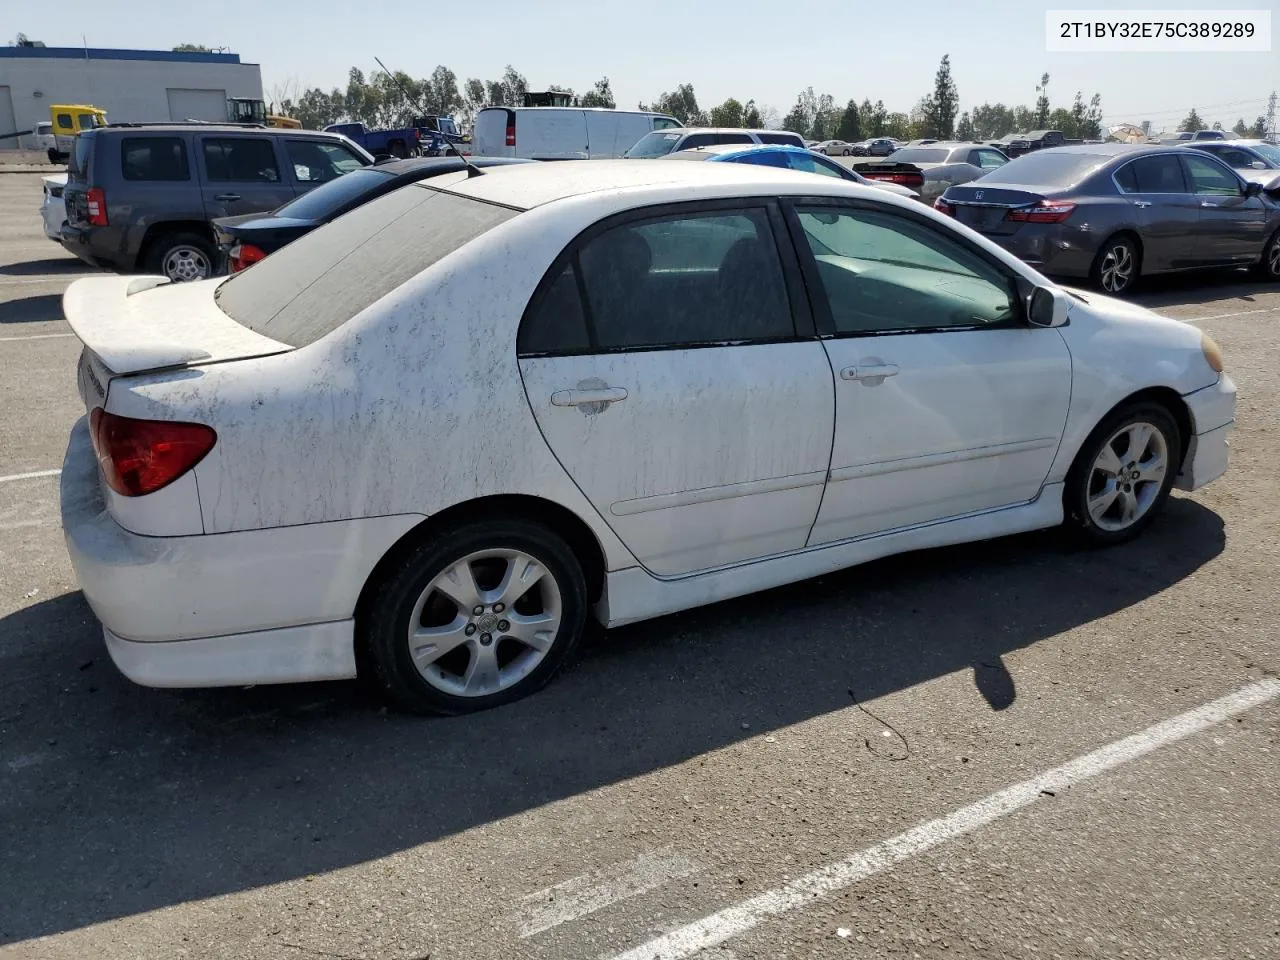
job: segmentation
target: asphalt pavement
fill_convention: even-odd
[[[1108,550],[1080,550],[1050,532],[897,557],[801,584],[591,637],[573,667],[538,696],[476,717],[430,720],[390,712],[354,683],[191,691],[145,690],[117,674],[73,578],[58,525],[56,474],[79,405],[73,376],[80,346],[60,317],[60,292],[88,269],[41,235],[38,174],[0,173],[0,837],[0,956],[28,959],[251,958],[645,960],[779,958],[1274,958],[1280,955],[1280,593],[1277,574],[1280,509],[1280,291],[1233,272],[1150,284],[1137,300],[1206,329],[1221,345],[1241,393],[1229,475],[1199,493],[1179,496],[1139,542]]]

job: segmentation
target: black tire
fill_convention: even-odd
[[[1101,422],[1087,438],[1068,474],[1064,492],[1065,523],[1079,538],[1096,545],[1113,545],[1133,539],[1147,527],[1164,506],[1181,466],[1183,452],[1181,435],[1174,417],[1164,405],[1151,400],[1138,400],[1120,407]],[[1129,425],[1146,424],[1158,430],[1164,443],[1165,473],[1139,517],[1121,529],[1114,529],[1116,507],[1108,507],[1101,522],[1089,512],[1090,497],[1103,492],[1108,479],[1094,469],[1105,445]],[[1130,467],[1118,484],[1127,491],[1132,487],[1134,499],[1140,503],[1155,483],[1134,482]],[[1126,449],[1116,458],[1128,469],[1130,450]],[[1119,453],[1113,444],[1112,453]]]
[[[207,238],[195,233],[183,231],[162,234],[151,243],[143,259],[144,268],[148,273],[166,276],[175,282],[200,278],[193,275],[172,276],[170,270],[178,265],[170,260],[176,256],[180,261],[184,250],[203,257],[208,269],[204,278],[215,276],[218,271],[218,259],[213,243]],[[193,270],[198,260],[192,255]],[[186,268],[179,268],[175,272],[184,273]]]
[[[396,140],[389,143],[388,148],[391,155],[399,159],[403,159],[408,157],[408,152],[403,141]]]
[[[370,667],[374,684],[397,705],[416,714],[458,715],[496,707],[522,698],[545,686],[568,661],[583,634],[588,608],[587,590],[581,565],[567,544],[551,530],[535,522],[512,518],[471,522],[430,536],[418,545],[379,582],[358,626],[358,643],[363,645],[361,660]],[[421,596],[438,576],[468,555],[491,550],[518,550],[544,566],[559,592],[560,625],[549,647],[530,672],[510,685],[489,695],[452,695],[426,679],[412,660],[409,638],[410,620]],[[520,646],[514,639],[494,638],[493,657],[498,658],[503,647]],[[467,641],[437,662],[456,655],[470,659],[476,655],[463,648],[473,641]]]
[[[1109,238],[1099,249],[1090,270],[1090,283],[1106,295],[1120,297],[1130,293],[1136,285],[1141,275],[1141,252],[1132,235],[1119,234]]]
[[[1258,275],[1263,279],[1273,282],[1280,282],[1280,230],[1277,230],[1272,236],[1264,249],[1263,256],[1255,268]]]
[[[842,155],[845,156],[850,156],[851,154],[850,150],[849,149],[846,149],[842,150]]]

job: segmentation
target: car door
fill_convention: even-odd
[[[271,137],[209,134],[198,137],[203,198],[206,214],[210,219],[272,210],[295,197],[293,178],[282,176],[282,164]]]
[[[645,568],[658,576],[675,576],[803,548],[817,513],[829,464],[834,418],[832,378],[824,350],[812,333],[797,271],[775,203],[729,201],[644,210],[597,225],[560,256],[525,313],[519,336],[519,364],[530,405],[549,448],[594,507]]]
[[[1199,199],[1188,188],[1183,168],[1176,153],[1159,153],[1139,157],[1117,168],[1112,178],[1118,190],[1129,204],[1131,220],[1137,227],[1143,247],[1143,272],[1153,272],[1193,266],[1197,261],[1195,246],[1200,219]]]
[[[836,428],[828,483],[810,545],[866,536],[1027,502],[1038,496],[1059,447],[1071,394],[1071,358],[1057,330],[1028,327],[1016,297],[1012,273],[966,240],[920,216],[869,202],[796,202],[788,213],[836,386]]]
[[[1258,260],[1267,239],[1267,210],[1261,197],[1246,195],[1244,181],[1215,157],[1208,155],[1182,155],[1185,175],[1199,205],[1199,216],[1193,249],[1197,262],[1204,265],[1253,263]]]

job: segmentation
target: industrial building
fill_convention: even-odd
[[[32,129],[38,121],[49,121],[51,104],[87,104],[105,108],[109,122],[147,122],[191,119],[219,121],[227,119],[227,97],[263,98],[260,65],[241,62],[239,54],[29,46],[0,47],[0,136],[14,131]],[[19,146],[16,140],[0,140],[0,148]]]

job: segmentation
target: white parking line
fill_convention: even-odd
[[[519,927],[519,936],[526,938],[598,911],[618,901],[640,895],[673,880],[693,874],[700,869],[698,865],[670,851],[654,851],[601,870],[575,877],[522,898],[520,908],[511,918]]]
[[[11,342],[63,338],[72,338],[77,335],[73,333],[57,333],[53,334],[39,334],[11,337],[0,337],[0,342]],[[49,321],[53,323],[58,321]]]
[[[1187,319],[1181,318],[1174,318],[1186,323],[1194,325],[1208,320],[1212,320],[1252,315],[1267,313],[1280,312],[1280,306],[1274,308],[1243,311],[1212,315]]]
[[[615,960],[681,960],[755,928],[769,918],[793,911],[884,871],[912,857],[1022,809],[1046,794],[1051,796],[1267,702],[1280,697],[1280,679],[1268,678],[1246,686],[1220,699],[1164,721],[932,821],[920,825],[842,860],[807,874],[778,889],[766,892],[615,956]]]
[[[60,475],[62,469],[52,469],[4,476],[0,476],[0,483],[56,476]]]

